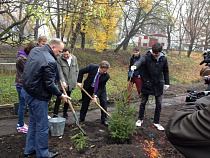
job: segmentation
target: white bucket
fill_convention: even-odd
[[[54,136],[59,136],[63,135],[64,131],[65,123],[66,119],[61,117],[55,117],[57,118],[53,118],[49,119],[50,131],[51,135]]]

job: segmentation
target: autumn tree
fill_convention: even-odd
[[[2,19],[6,18],[6,20],[2,22],[2,24],[0,27],[0,41],[3,42],[7,42],[8,39],[12,39],[13,43],[10,42],[10,44],[19,44],[25,39],[24,30],[25,26],[27,26],[28,21],[35,20],[36,18],[40,18],[45,17],[45,12],[43,8],[42,7],[34,8],[34,6],[39,2],[40,4],[40,1],[36,0],[32,1],[19,1],[17,2],[9,1],[6,3],[2,3],[0,7],[0,15]],[[14,41],[12,37],[14,37],[15,36],[19,36],[19,40],[18,42]]]
[[[167,37],[168,42],[167,49],[168,51],[171,47],[171,37],[174,32],[176,32],[175,30],[178,23],[178,21],[180,9],[183,4],[181,0],[177,0],[169,1],[171,0],[166,0],[165,3],[163,11],[164,9],[164,17],[162,21],[161,22],[163,27],[167,28],[166,29],[167,34],[168,38]]]
[[[209,6],[210,8],[210,2],[208,2],[207,5],[205,5],[204,11],[206,16],[206,20],[204,21],[204,25],[202,30],[201,31],[201,42],[203,45],[205,50],[210,48],[210,11]]]
[[[121,15],[121,11],[118,7],[118,5],[117,1],[111,1],[105,0],[95,4],[92,6],[91,13],[90,11],[87,15],[87,22],[85,30],[86,31],[87,39],[89,40],[93,40],[93,42],[94,46],[97,51],[101,52],[104,50],[108,49],[108,43],[112,41],[115,39],[117,30],[117,22]]]
[[[122,46],[124,51],[125,49],[126,51],[128,44],[129,40],[136,34],[141,31],[144,30],[145,30],[152,24],[157,24],[157,19],[160,19],[161,15],[162,17],[161,10],[161,0],[155,1],[154,2],[151,0],[132,0],[124,6],[121,7],[124,15],[123,16],[123,21],[122,19],[123,27],[123,32],[125,33],[123,42],[113,51],[118,52]]]
[[[185,11],[182,15],[182,22],[184,26],[184,28],[186,32],[186,38],[189,39],[189,46],[187,54],[187,57],[190,57],[190,55],[195,45],[207,19],[207,15],[205,15],[209,12],[205,12],[205,9],[204,9],[207,4],[208,0],[187,0],[189,1],[185,1],[187,6]]]

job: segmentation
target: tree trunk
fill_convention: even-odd
[[[194,42],[193,38],[191,41],[190,39],[190,42],[189,49],[187,53],[187,57],[190,57],[192,50]]]
[[[60,11],[59,4],[60,4],[59,0],[57,0],[57,23],[56,36],[58,38],[60,38],[60,24],[61,26],[60,22],[61,24],[60,17]]]
[[[71,44],[72,52],[74,52],[74,49],[76,44],[77,36],[81,28],[81,23],[77,23],[76,26],[76,28],[74,32],[73,31],[72,43]]]
[[[124,44],[127,43],[127,46],[130,39],[134,34],[135,36],[135,34],[134,30],[131,30],[128,36],[126,36],[122,43],[114,50],[114,52],[118,52],[123,45],[124,48]],[[126,45],[125,44],[125,46],[126,46]],[[126,48],[127,50],[127,47]],[[124,50],[124,49],[123,48],[123,50]]]
[[[180,38],[179,47],[179,57],[181,55],[181,51],[182,41]]]
[[[84,32],[80,32],[81,36],[81,48],[84,49],[85,47],[85,33]]]
[[[171,37],[170,30],[170,26],[168,24],[167,29],[168,39],[167,40],[168,44],[166,52],[168,53],[168,49],[169,51],[171,47]]]
[[[34,40],[37,41],[38,39],[38,35],[39,21],[41,19],[36,19],[36,23],[34,31]]]
[[[129,41],[128,39],[123,45],[123,49],[124,51],[127,50],[128,45]]]

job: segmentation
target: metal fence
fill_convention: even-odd
[[[16,88],[14,85],[15,79],[15,77],[16,63],[0,63],[0,81],[1,85],[0,92],[1,95],[0,102],[1,105],[0,106],[13,105],[14,105],[14,103],[18,101],[17,93]]]

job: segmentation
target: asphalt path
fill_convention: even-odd
[[[7,135],[13,135],[17,133],[17,131],[16,127],[18,119],[17,115],[14,116],[2,119],[0,119],[0,136]],[[166,106],[175,105],[179,105],[184,103],[185,96],[175,96],[177,97],[163,98],[163,102],[162,107]],[[98,107],[98,109],[92,110],[88,110],[87,115],[85,121],[89,121],[93,122],[101,117],[101,111]],[[69,118],[66,120],[66,124],[73,124],[75,123],[75,119],[72,114],[71,111],[68,111]],[[155,108],[155,102],[154,98],[152,101],[151,98],[147,107],[148,108]],[[109,107],[108,105],[108,112],[111,116],[114,109],[114,107]],[[132,106],[136,106],[138,109],[140,102],[135,102],[137,103],[131,103]],[[25,118],[25,123],[28,124],[29,122],[29,118],[27,115]],[[76,110],[77,117],[79,118],[79,110]],[[62,116],[63,113],[61,112],[60,111],[59,116]],[[50,114],[48,115],[52,117],[53,114]]]

